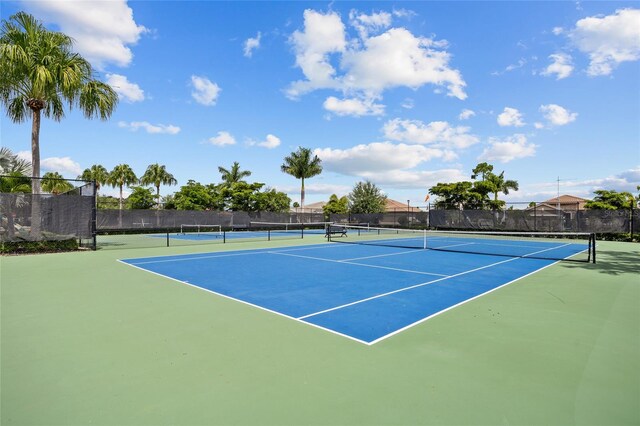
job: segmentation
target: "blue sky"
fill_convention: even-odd
[[[560,192],[589,198],[599,188],[633,191],[640,182],[640,7],[638,2],[323,2],[24,1],[2,3],[2,19],[22,9],[34,15],[51,28],[74,36],[77,50],[93,63],[97,76],[113,85],[120,94],[120,103],[110,121],[86,120],[75,110],[59,123],[44,119],[41,134],[42,171],[57,171],[71,179],[93,164],[103,164],[109,171],[117,164],[128,163],[140,177],[150,163],[164,164],[182,186],[190,179],[205,183],[219,183],[218,166],[229,167],[235,160],[258,181],[288,193],[293,201],[299,201],[299,181],[279,171],[284,157],[300,146],[312,148],[323,159],[324,173],[307,181],[306,203],[325,200],[333,193],[345,196],[357,181],[372,180],[391,198],[421,206],[429,187],[437,183],[469,179],[473,166],[484,160],[520,183],[520,190],[504,198],[510,201],[544,200],[556,195],[560,178]],[[30,150],[30,123],[12,124],[2,112],[1,144],[23,154]],[[174,192],[178,187],[163,187],[162,194]]]

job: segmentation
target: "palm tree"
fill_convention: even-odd
[[[63,33],[47,30],[43,24],[27,13],[20,12],[3,21],[0,36],[0,102],[6,107],[8,116],[14,123],[21,123],[31,117],[32,123],[31,137],[32,165],[32,192],[36,194],[40,193],[40,156],[39,139],[42,114],[59,122],[65,115],[65,103],[71,108],[77,105],[87,118],[98,117],[103,120],[108,120],[115,108],[119,99],[116,93],[109,85],[94,78],[91,64],[80,55],[72,51],[73,40]],[[32,234],[39,235],[40,210],[39,203],[34,203],[32,210]]]
[[[31,165],[28,160],[21,159],[8,148],[3,146],[0,150],[0,175],[9,175],[13,173],[16,173],[20,175],[28,175],[32,174]]]
[[[519,185],[517,181],[513,180],[504,180],[504,171],[498,175],[496,175],[490,172],[486,174],[486,180],[491,186],[491,190],[494,194],[494,207],[498,207],[499,204],[498,195],[501,192],[508,196],[510,188],[516,191],[519,189]]]
[[[106,184],[108,180],[109,174],[107,170],[104,166],[98,164],[96,165],[92,165],[91,167],[84,170],[81,175],[78,176],[78,179],[86,181],[91,181],[95,182],[96,190],[96,201],[98,197],[98,192],[102,185]]]
[[[138,183],[138,179],[134,172],[129,165],[125,164],[121,164],[114,167],[114,169],[110,172],[108,177],[107,182],[110,186],[119,188],[119,210],[123,210],[123,187],[132,185]]]
[[[66,181],[62,175],[57,172],[48,172],[43,175],[41,183],[43,191],[57,195],[69,191],[73,189],[73,185]]]
[[[304,183],[305,179],[318,175],[322,172],[321,159],[314,155],[312,153],[311,149],[299,147],[297,151],[284,158],[284,162],[281,166],[281,171],[301,180],[301,201],[300,206],[304,209],[305,188]]]
[[[140,182],[143,185],[153,185],[156,189],[157,209],[160,209],[160,184],[169,185],[177,185],[177,181],[172,174],[168,173],[165,166],[156,163],[148,166],[143,176],[141,177]]]
[[[222,174],[221,178],[224,184],[228,186],[234,183],[244,182],[243,178],[251,175],[253,173],[250,171],[240,171],[240,167],[238,162],[234,162],[232,166],[229,170],[223,167],[218,167],[218,171]]]
[[[29,197],[24,195],[31,192],[31,179],[27,176],[31,174],[31,164],[26,160],[18,158],[8,147],[1,147],[0,152],[0,182],[0,193],[4,194],[0,199],[0,211],[4,212],[4,218],[0,218],[0,226],[4,227],[7,231],[7,237],[10,242],[15,236],[14,216],[15,210],[29,203]],[[6,220],[6,225],[3,221]]]

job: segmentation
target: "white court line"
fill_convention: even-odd
[[[309,246],[294,248],[284,248],[281,250],[266,248],[254,249],[250,249],[239,251],[235,250],[231,253],[225,252],[216,252],[215,254],[207,255],[203,255],[203,253],[191,255],[165,255],[155,256],[148,259],[159,259],[140,262],[136,262],[135,265],[149,264],[154,263],[160,263],[175,262],[223,257],[262,254],[277,252],[299,251],[310,250],[345,247],[331,244],[314,244]],[[134,261],[138,259],[133,258],[131,259],[118,259],[121,261]],[[168,257],[172,257],[172,259],[167,259]]]
[[[417,253],[416,249],[412,249],[412,250],[395,253],[390,253],[377,255],[361,257],[345,259],[340,260],[340,262],[351,262],[351,261],[367,259],[381,257],[400,255],[412,253]]]
[[[320,261],[352,265],[366,267],[370,268],[383,269],[395,271],[400,272],[406,272],[415,274],[436,276],[443,277],[447,277],[447,275],[434,273],[424,272],[419,271],[388,267],[376,265],[371,265],[339,260],[335,260],[316,257],[297,255],[287,253],[275,252],[270,252],[273,254],[281,255]]]
[[[513,258],[494,263],[477,268],[466,271],[434,280],[406,287],[388,292],[373,296],[353,302],[313,313],[297,318],[299,319],[304,319],[318,315],[347,307],[383,297],[405,291],[428,285],[446,280],[468,274],[474,272],[519,259],[521,258],[518,257]],[[531,255],[550,250],[549,248],[538,252],[529,254]]]
[[[293,320],[306,326],[310,325],[316,328],[344,337],[362,344],[369,345],[369,342],[356,338],[347,334],[344,334],[334,330],[318,325],[297,319],[297,318],[256,304],[221,293],[181,280],[143,268],[138,267],[137,265],[127,263],[120,260],[116,260],[128,266],[136,268],[142,271],[156,275],[191,287],[200,290],[222,297],[226,299],[241,303],[285,318]]]

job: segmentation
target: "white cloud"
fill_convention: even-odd
[[[57,172],[63,175],[69,176],[70,174],[74,178],[82,173],[83,170],[80,165],[69,157],[49,157],[41,160],[41,168],[46,171]]]
[[[265,140],[257,143],[257,145],[268,149],[272,149],[277,147],[281,145],[281,140],[277,137],[271,134],[268,134]]]
[[[143,101],[145,98],[144,92],[137,84],[129,82],[126,76],[115,74],[107,74],[106,83],[110,85],[117,93],[121,99],[124,99],[129,102],[136,102]]]
[[[557,80],[559,80],[570,76],[574,69],[574,67],[572,64],[572,60],[570,55],[563,53],[557,53],[549,56],[552,62],[546,69],[541,72],[541,75],[546,76],[551,76],[555,75]]]
[[[323,107],[327,110],[339,116],[353,116],[380,115],[384,114],[384,105],[374,103],[372,99],[358,99],[354,98],[341,100],[335,97],[331,96],[324,101]]]
[[[469,133],[470,128],[462,126],[453,127],[448,122],[442,121],[437,121],[426,124],[418,120],[408,120],[394,119],[387,122],[383,127],[383,132],[385,137],[395,141],[422,144],[429,144],[435,147],[440,147],[450,149],[463,149],[479,142],[478,137]]]
[[[516,108],[505,107],[503,112],[497,116],[497,122],[501,127],[509,126],[520,127],[525,125],[522,119],[522,115]]]
[[[329,54],[344,51],[346,47],[345,28],[339,15],[333,12],[322,14],[309,9],[304,11],[304,31],[295,31],[290,38],[290,42],[293,44],[296,57],[296,65],[300,67],[307,80],[292,83],[287,91],[288,97],[295,98],[301,95],[319,88],[337,88],[338,84],[333,79],[336,71],[329,61]]]
[[[208,142],[216,146],[221,146],[232,145],[236,144],[236,140],[229,132],[223,131],[219,131],[216,136],[208,139]]]
[[[543,113],[544,117],[553,125],[558,126],[562,126],[574,121],[579,114],[571,112],[564,108],[558,105],[554,104],[549,104],[540,106],[539,111]]]
[[[537,145],[527,142],[526,136],[521,134],[516,134],[503,140],[496,138],[489,138],[489,147],[484,149],[483,153],[480,155],[479,160],[484,161],[498,161],[502,163],[506,163],[516,159],[534,156],[536,151]]]
[[[545,127],[543,123],[539,122],[535,122],[534,125],[535,128],[538,129],[543,129]]]
[[[523,67],[527,62],[528,61],[524,58],[520,58],[517,63],[506,66],[504,70],[500,71],[495,71],[490,74],[494,76],[499,76]]]
[[[221,90],[217,84],[210,81],[208,78],[199,76],[191,75],[191,84],[194,89],[191,94],[194,99],[200,104],[207,106],[215,105],[219,94]]]
[[[621,62],[636,61],[640,59],[640,9],[618,9],[613,15],[588,17],[578,21],[574,29],[570,30],[568,36],[579,50],[589,56],[590,64],[586,73],[591,76],[609,75]]]
[[[30,151],[20,151],[15,154],[19,159],[30,162],[32,161],[32,152]]]
[[[414,100],[410,98],[405,98],[401,104],[401,107],[407,109],[413,109],[415,105]]]
[[[337,194],[338,196],[342,196],[347,194],[351,191],[352,187],[345,185],[315,183],[307,184],[305,181],[305,194]],[[277,187],[278,190],[284,192],[288,194],[292,194],[296,196],[300,196],[300,185],[295,186],[283,185]]]
[[[136,24],[133,16],[133,12],[125,0],[113,0],[111,1],[81,2],[71,1],[23,1],[22,5],[28,10],[35,13],[43,21],[57,24],[62,32],[72,37],[75,41],[74,48],[88,60],[98,69],[103,69],[110,64],[126,68],[131,62],[133,57],[130,47],[137,43],[142,34],[148,31],[144,26]]]
[[[249,38],[245,41],[244,46],[244,56],[249,58],[252,57],[253,51],[259,48],[260,46],[261,37],[261,33],[259,32],[258,32],[256,37],[254,38]]]
[[[416,37],[405,28],[392,28],[377,36],[369,37],[369,31],[387,28],[390,23],[388,14],[380,13],[369,15],[351,13],[351,22],[358,27],[361,36],[348,41],[345,27],[339,15],[334,12],[325,14],[307,9],[304,14],[304,29],[293,33],[290,39],[296,56],[296,64],[302,71],[306,79],[293,82],[286,91],[288,97],[295,99],[306,93],[319,89],[332,89],[341,91],[348,96],[363,99],[378,99],[385,90],[395,87],[406,87],[417,89],[427,84],[448,88],[447,94],[463,100],[467,96],[463,89],[466,85],[459,71],[448,66],[451,56],[445,49],[446,42],[424,37]],[[332,62],[332,58],[339,66],[340,74]]]
[[[436,48],[442,43],[426,37],[417,37],[404,28],[393,28],[380,35],[365,40],[362,49],[351,49],[343,54],[341,65],[348,71],[343,78],[343,86],[348,90],[355,90],[377,94],[394,87],[407,87],[416,89],[426,84],[433,84],[439,87],[446,86],[448,90],[448,95],[460,99],[465,99],[468,95],[463,91],[466,85],[459,71],[449,67],[450,53]]]
[[[555,35],[559,35],[563,33],[565,31],[564,28],[560,27],[555,27],[552,29],[552,33]]]
[[[388,142],[376,142],[368,144],[361,144],[348,149],[339,149],[325,148],[313,150],[315,154],[322,160],[323,167],[327,170],[349,175],[363,176],[363,173],[378,173],[393,170],[411,169],[431,159],[444,157],[449,154],[441,149],[429,148],[419,145],[395,144]]]
[[[144,130],[150,134],[169,134],[174,135],[180,132],[181,128],[173,125],[156,124],[156,126],[145,121],[136,122],[132,122],[128,123],[121,120],[118,124],[119,127],[124,128],[128,128],[132,131],[136,131],[140,129]]]
[[[463,109],[459,115],[459,120],[466,120],[476,115],[477,114],[473,111],[469,109]]]
[[[457,182],[464,181],[469,179],[467,175],[458,169],[444,169],[432,171],[416,171],[408,170],[392,171],[373,173],[364,173],[360,176],[377,184],[400,189],[407,189],[424,188],[425,194],[429,187],[433,186],[440,182]]]
[[[369,15],[352,10],[349,14],[350,23],[358,32],[361,38],[364,39],[368,38],[370,32],[378,32],[389,27],[392,21],[392,14],[385,12],[373,13]]]

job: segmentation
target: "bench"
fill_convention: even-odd
[[[236,225],[231,225],[231,230],[234,231],[244,231],[248,230],[248,225],[240,224]]]
[[[329,237],[335,235],[339,235],[340,237],[345,236],[346,238],[347,234],[347,229],[342,227],[330,225],[327,229],[326,232],[325,237]]]

